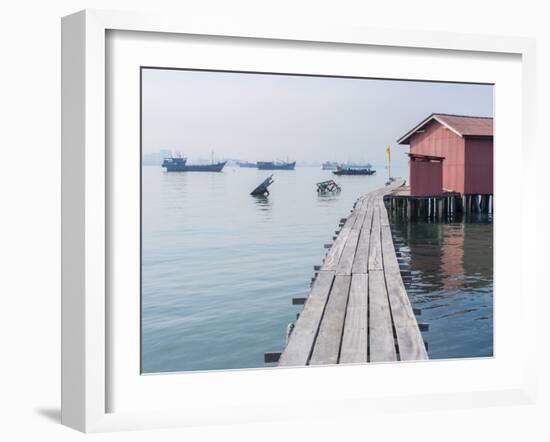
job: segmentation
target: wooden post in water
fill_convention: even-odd
[[[459,202],[460,202],[459,198],[456,196],[454,196],[453,199],[453,215],[455,215],[459,212],[460,208],[459,206],[460,206]]]

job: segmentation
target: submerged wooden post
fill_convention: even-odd
[[[273,174],[268,177],[250,193],[250,195],[255,196],[268,196],[269,192],[268,187],[274,182],[273,178]]]

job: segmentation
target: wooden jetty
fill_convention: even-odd
[[[341,220],[341,228],[314,280],[308,296],[304,301],[304,306],[289,334],[286,347],[280,355],[274,352],[266,353],[265,361],[278,362],[278,366],[296,366],[350,363],[381,362],[428,359],[426,347],[402,280],[383,197],[405,183],[399,178],[388,186],[359,198],[348,218]]]

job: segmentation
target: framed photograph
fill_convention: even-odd
[[[533,157],[534,42],[530,39],[331,27],[273,28],[203,22],[106,11],[82,11],[62,19],[62,223],[62,423],[84,432],[363,414],[372,412],[531,403],[534,396],[536,294],[532,268],[524,264],[534,233],[523,219],[526,207],[536,199],[536,189],[524,189],[508,177],[526,174]]]

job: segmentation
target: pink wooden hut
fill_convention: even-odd
[[[446,191],[458,192],[463,195],[486,195],[493,194],[493,118],[442,114],[437,113],[429,116],[399,139],[398,143],[410,146],[409,157],[411,195],[438,195]]]

